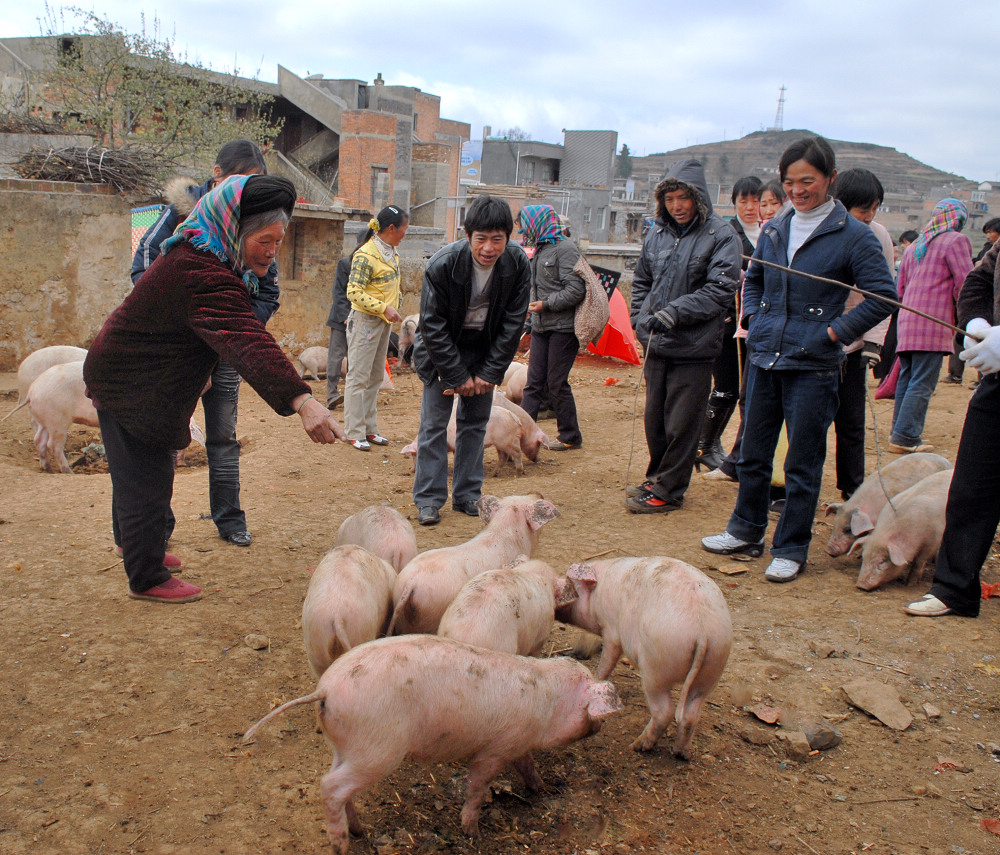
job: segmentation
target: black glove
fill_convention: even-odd
[[[867,368],[873,368],[879,364],[880,358],[881,346],[875,343],[869,342],[865,342],[861,351],[861,359]]]
[[[667,333],[674,328],[676,321],[671,312],[667,309],[662,309],[651,316],[649,325],[651,332],[663,334]]]

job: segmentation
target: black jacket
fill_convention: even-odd
[[[348,316],[351,310],[351,304],[347,297],[346,291],[350,273],[353,255],[347,255],[338,261],[335,273],[335,279],[332,290],[332,303],[326,325],[331,328],[337,327],[344,328]]]
[[[991,248],[967,276],[961,289],[957,307],[958,325],[965,328],[970,320],[977,318],[983,318],[995,325],[999,323],[1000,313],[1000,266],[997,262],[1000,251],[1000,243]]]
[[[633,279],[630,316],[638,338],[653,356],[680,362],[712,362],[722,349],[725,315],[732,309],[741,271],[741,240],[731,226],[713,212],[701,164],[695,160],[686,160],[674,166],[656,188],[657,216],[644,241]],[[663,200],[665,193],[684,188],[695,196],[698,210],[694,220],[683,230],[667,212]],[[651,335],[649,323],[653,314],[660,311],[670,314],[676,325],[668,332]]]
[[[475,344],[460,351],[458,346],[472,292],[473,261],[469,240],[463,239],[443,247],[429,259],[425,271],[420,304],[420,326],[414,341],[413,364],[422,382],[429,383],[439,376],[445,388],[456,388],[474,376],[499,385],[516,352],[528,307],[531,274],[528,259],[520,246],[509,243],[494,267],[486,325]]]

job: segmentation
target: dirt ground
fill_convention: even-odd
[[[582,451],[543,454],[518,478],[510,465],[483,489],[501,496],[538,491],[559,506],[562,516],[542,529],[538,555],[559,568],[595,555],[670,555],[702,568],[723,590],[734,618],[734,652],[695,737],[692,762],[674,759],[666,738],[647,756],[628,748],[648,718],[638,676],[623,662],[612,675],[626,707],[589,740],[535,758],[547,789],[531,796],[514,772],[497,779],[475,843],[462,836],[459,820],[462,767],[405,765],[355,800],[367,833],[351,844],[354,853],[710,853],[990,853],[1000,842],[981,822],[1000,817],[1000,758],[989,751],[1000,738],[996,601],[985,602],[980,620],[909,618],[901,609],[927,582],[864,593],[854,587],[859,560],[825,556],[829,526],[819,513],[809,566],[800,580],[779,587],[763,580],[766,557],[746,564],[706,554],[698,538],[722,530],[734,503],[736,485],[693,479],[684,509],[665,516],[631,516],[622,507],[623,487],[640,480],[647,461],[640,417],[633,422],[638,368],[584,356],[572,374],[585,440]],[[409,460],[397,452],[416,432],[420,385],[411,374],[398,374],[395,390],[380,397],[380,430],[393,441],[388,450],[362,454],[345,445],[313,446],[295,418],[280,419],[245,385],[240,414],[243,501],[255,542],[245,550],[220,541],[207,514],[207,471],[200,448],[177,474],[174,502],[178,523],[170,548],[184,561],[184,577],[206,589],[199,603],[171,607],[128,600],[124,572],[111,550],[109,477],[105,474],[54,475],[40,472],[25,411],[0,424],[0,664],[0,853],[317,853],[329,851],[318,784],[331,759],[309,709],[297,708],[266,728],[254,745],[240,745],[241,734],[274,705],[313,690],[301,639],[300,611],[311,568],[332,544],[342,518],[368,504],[389,502],[415,521]],[[748,711],[757,703],[827,720],[844,736],[840,746],[803,757]],[[914,720],[904,731],[893,730],[848,703],[840,687],[863,678],[895,689]],[[932,402],[925,438],[953,459],[970,390],[941,384]],[[420,550],[458,543],[477,532],[481,522],[445,509],[440,526],[415,529]],[[72,462],[100,432],[74,427],[68,455]],[[556,624],[548,649],[559,653],[572,646],[576,633]],[[892,402],[876,402],[881,439],[885,444]],[[6,410],[16,398],[14,375],[0,375]],[[827,466],[822,499],[835,499],[832,466]],[[246,643],[250,634],[265,636],[262,650]],[[869,429],[869,469],[874,467],[874,433]],[[993,558],[983,578],[997,581]]]

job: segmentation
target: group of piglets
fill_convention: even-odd
[[[574,565],[562,576],[544,561],[533,559],[540,528],[560,515],[555,505],[537,495],[481,498],[482,531],[466,543],[419,553],[410,523],[392,507],[369,507],[343,521],[335,545],[315,568],[303,606],[302,627],[310,667],[319,680],[315,692],[279,706],[247,731],[249,741],[261,725],[293,706],[319,702],[319,725],[334,748],[334,761],[320,784],[333,849],[346,854],[351,834],[362,832],[351,798],[394,770],[406,757],[433,762],[469,761],[469,773],[461,826],[468,835],[477,834],[479,809],[493,778],[512,764],[532,792],[541,786],[531,752],[563,746],[598,731],[601,718],[623,708],[612,683],[607,681],[622,654],[639,669],[652,717],[632,748],[650,750],[675,716],[677,723],[674,753],[686,758],[704,701],[722,674],[731,647],[731,621],[719,587],[696,569],[672,558],[629,558]],[[556,619],[602,636],[603,650],[596,678],[581,664],[565,657],[537,659]],[[682,685],[675,712],[671,688]]]
[[[850,555],[860,545],[862,564],[856,584],[862,590],[870,591],[897,579],[919,578],[926,563],[934,558],[940,546],[945,526],[945,508],[953,471],[952,464],[939,454],[919,452],[900,457],[869,475],[858,489],[845,503],[828,505],[826,513],[833,516],[833,530],[826,550],[832,556]]]

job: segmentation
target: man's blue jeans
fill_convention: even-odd
[[[775,531],[770,552],[773,556],[803,562],[807,559],[814,517],[820,493],[828,430],[838,407],[839,370],[763,370],[751,364],[748,370],[745,428],[738,465],[739,490],[736,504],[726,530],[739,539],[755,543],[762,540],[767,528],[773,458],[783,421],[787,424],[788,446],[785,463],[786,503]]]
[[[911,447],[921,444],[923,430],[929,402],[938,382],[945,353],[930,351],[906,351],[897,353],[900,363],[900,369],[895,393],[891,440],[895,444]]]
[[[447,426],[450,419],[454,400],[458,399],[456,442],[453,471],[452,505],[478,501],[482,495],[484,439],[493,403],[493,393],[470,396],[445,395],[439,378],[424,386],[421,403],[418,446],[413,491],[413,502],[418,508],[428,506],[439,509],[445,505],[448,493],[448,465]]]

